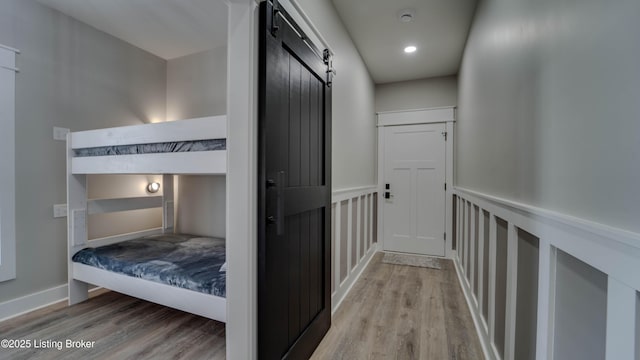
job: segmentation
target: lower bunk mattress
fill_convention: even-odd
[[[226,266],[225,239],[202,237],[183,234],[160,234],[95,248],[86,248],[76,253],[71,259],[76,262],[113,272],[221,297],[226,297]]]

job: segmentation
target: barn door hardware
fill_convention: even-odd
[[[333,67],[332,60],[332,56],[329,50],[330,49],[324,49],[323,52],[323,61],[324,63],[327,67],[326,74],[327,72],[327,86],[331,87],[332,83],[332,79],[337,73],[335,69]]]
[[[272,0],[272,7],[271,11],[269,15],[271,27],[270,25],[270,31],[273,36],[276,36],[276,34],[279,29],[279,24],[278,15],[280,11],[278,0]]]

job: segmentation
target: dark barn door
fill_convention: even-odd
[[[259,164],[258,335],[258,351],[260,359],[305,359],[310,356],[330,327],[331,319],[330,286],[331,273],[330,258],[331,164],[330,141],[331,88],[328,56],[303,39],[304,35],[284,11],[274,11],[274,5],[262,1],[260,11],[259,120]]]

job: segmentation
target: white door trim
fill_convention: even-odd
[[[380,127],[384,126],[405,125],[435,123],[447,123],[455,121],[455,107],[439,107],[435,108],[409,110],[378,112],[377,115],[377,126]]]

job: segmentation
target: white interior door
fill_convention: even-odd
[[[384,214],[383,225],[384,237],[383,246],[385,250],[410,253],[441,256],[445,256],[445,243],[444,239],[445,225],[445,124],[420,124],[422,125],[390,126],[384,128],[384,176],[385,192],[389,192],[388,199],[384,192]]]

